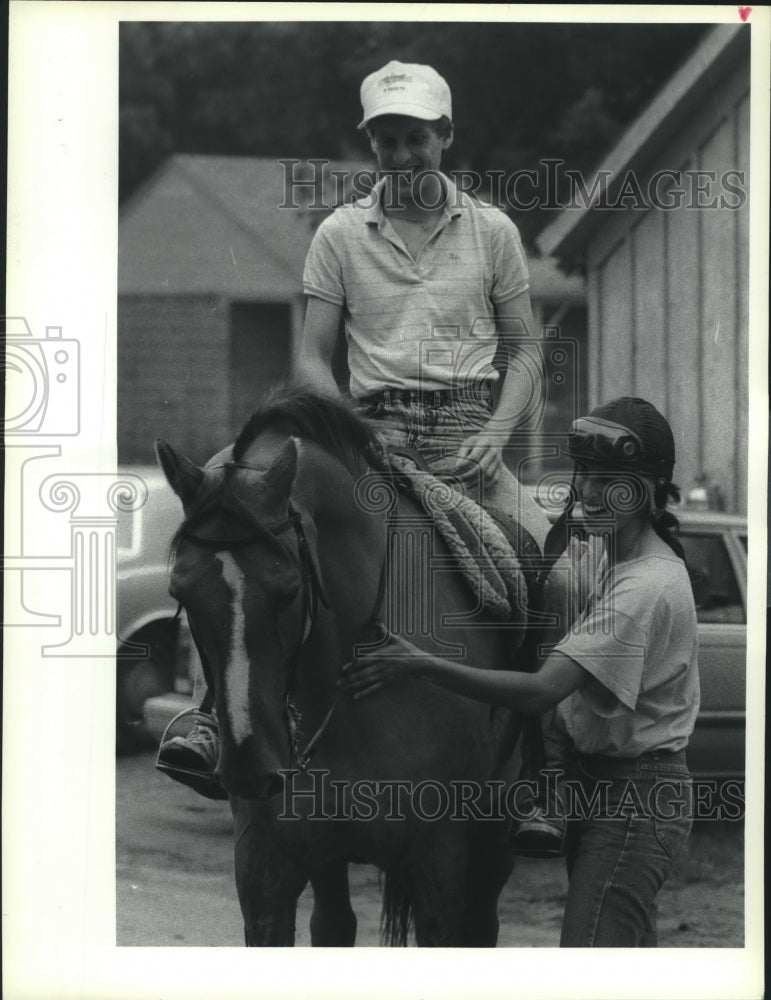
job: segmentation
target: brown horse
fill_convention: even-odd
[[[505,845],[506,821],[494,802],[492,778],[502,783],[519,727],[508,714],[414,679],[357,702],[338,691],[340,669],[362,645],[378,643],[378,619],[425,647],[481,665],[505,668],[522,637],[526,601],[515,611],[511,628],[489,627],[464,579],[448,565],[447,551],[422,507],[398,495],[387,475],[372,470],[377,443],[372,431],[343,404],[288,389],[258,409],[233,445],[199,468],[159,441],[158,454],[169,483],[182,501],[185,517],[173,546],[171,593],[186,608],[215,696],[222,744],[217,772],[229,794],[235,821],[235,869],[248,946],[294,945],[297,898],[310,880],[315,894],[310,936],[314,945],[353,945],[357,928],[348,891],[348,862],[370,862],[384,871],[384,940],[405,945],[412,920],[418,945],[495,946],[498,931],[497,898],[514,865]]]

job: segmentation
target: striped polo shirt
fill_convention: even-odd
[[[493,311],[529,288],[527,264],[519,233],[513,222],[497,208],[475,202],[443,175],[447,196],[435,230],[414,260],[381,208],[382,180],[366,197],[338,209],[318,227],[307,256],[303,280],[305,293],[344,308],[352,397],[361,398],[389,387],[404,389],[447,389],[499,378],[492,362],[498,344]]]

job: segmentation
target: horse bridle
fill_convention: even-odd
[[[323,720],[302,751],[299,745],[300,714],[294,703],[293,696],[302,651],[310,637],[320,603],[326,608],[330,606],[322,585],[313,551],[306,534],[304,520],[309,515],[289,498],[288,505],[288,516],[276,525],[268,526],[261,523],[246,506],[234,497],[228,497],[224,503],[208,507],[190,519],[180,531],[179,536],[199,547],[215,551],[229,551],[242,549],[269,538],[275,539],[290,529],[294,529],[297,543],[297,555],[282,545],[285,550],[299,565],[303,588],[304,621],[301,637],[287,663],[288,678],[285,693],[285,708],[292,755],[297,766],[306,773],[310,759],[328,728],[340,697],[338,690]],[[215,539],[203,537],[195,533],[194,528],[209,516],[215,508],[228,510],[252,529],[248,535],[232,539]],[[374,608],[367,625],[368,630],[377,621],[385,590],[385,566],[384,562]],[[228,472],[238,468],[263,473],[266,469],[240,462],[228,462],[221,466],[209,466],[210,469],[224,468]],[[193,635],[203,662],[205,654]]]

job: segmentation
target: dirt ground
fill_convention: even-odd
[[[241,946],[244,940],[232,871],[232,824],[227,804],[205,800],[154,771],[151,754],[117,759],[117,942],[119,946]],[[739,948],[744,945],[744,830],[742,822],[701,822],[695,826],[688,848],[659,898],[659,947]],[[500,898],[500,947],[557,947],[567,881],[563,861],[521,859]],[[379,945],[380,895],[376,870],[355,864],[351,868],[352,903],[358,919],[357,946]],[[309,946],[310,891],[305,890],[298,909],[297,945]]]
[[[686,854],[681,856],[675,872],[659,896],[659,947],[742,947],[744,942],[744,832],[742,823],[705,822],[695,825]],[[502,896],[500,909],[501,931],[499,946],[557,946],[567,881],[562,862],[521,859]],[[521,913],[527,912],[527,926],[522,926]]]
[[[703,822],[694,829],[687,854],[680,859],[676,873],[662,891],[659,901],[659,947],[742,947],[744,943],[744,856],[742,824]],[[498,947],[557,947],[567,884],[564,862],[521,858],[501,896],[499,906],[500,931]],[[354,907],[359,919],[359,944],[377,944],[379,905],[377,875],[371,868],[354,868]],[[363,913],[367,924],[361,926]]]

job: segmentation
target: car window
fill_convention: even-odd
[[[699,622],[740,624],[747,622],[740,587],[723,538],[716,534],[683,532],[680,536],[686,555],[686,560],[693,588]]]

